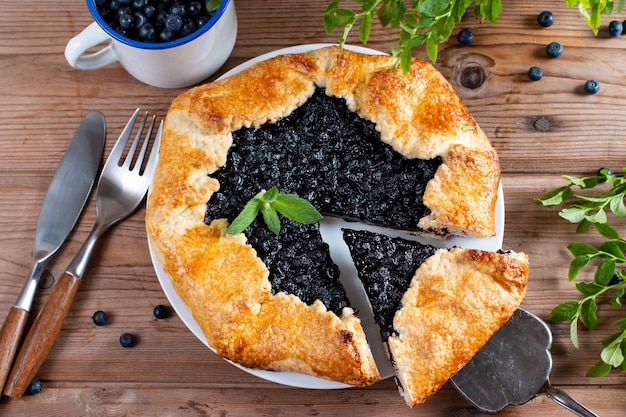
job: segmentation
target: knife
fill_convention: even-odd
[[[91,111],[83,119],[58,167],[49,187],[42,206],[36,230],[33,265],[29,276],[16,302],[9,312],[0,331],[0,394],[3,389],[23,335],[41,274],[48,261],[64,242],[74,227],[87,201],[93,187],[103,154],[106,131],[105,117],[99,112]]]

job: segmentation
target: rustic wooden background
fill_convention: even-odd
[[[530,289],[524,307],[545,319],[558,303],[578,297],[573,284],[565,279],[570,258],[565,245],[574,240],[598,241],[594,236],[576,236],[572,226],[558,217],[555,209],[536,207],[532,199],[561,184],[560,174],[592,174],[603,165],[618,170],[625,165],[626,99],[626,36],[610,39],[605,33],[610,17],[605,17],[602,32],[595,38],[576,9],[568,9],[563,0],[543,1],[504,1],[504,12],[496,24],[482,23],[469,16],[458,27],[472,29],[476,40],[472,47],[459,46],[455,39],[442,46],[437,66],[452,83],[497,149],[501,159],[506,207],[505,248],[527,252],[531,259]],[[368,388],[324,391],[291,388],[260,380],[224,362],[198,341],[176,316],[156,322],[151,313],[155,304],[168,303],[153,271],[146,243],[142,209],[106,235],[88,269],[85,280],[57,342],[38,375],[45,387],[41,394],[16,400],[0,398],[0,416],[337,416],[480,416],[449,384],[416,410],[405,408],[390,379]],[[3,0],[0,6],[0,237],[3,246],[0,255],[0,321],[12,306],[31,268],[33,240],[40,206],[55,169],[84,114],[93,108],[104,113],[108,124],[107,153],[133,109],[139,106],[164,115],[179,90],[158,89],[136,82],[117,64],[96,72],[84,72],[71,69],[62,54],[67,41],[92,21],[83,0],[43,0],[27,3],[16,0]],[[326,35],[320,20],[327,1],[236,0],[240,31],[233,55],[217,75],[257,55],[287,46],[323,42],[337,42],[338,34]],[[554,336],[552,381],[603,417],[622,417],[626,408],[625,374],[615,373],[600,379],[587,379],[584,372],[597,360],[601,347],[598,340],[617,329],[610,324],[624,314],[603,299],[600,307],[601,327],[595,332],[581,331],[579,350],[570,345],[567,323],[550,323]],[[68,243],[48,266],[35,305],[36,311],[90,230],[96,212],[92,200]],[[525,406],[508,407],[499,416],[572,415],[542,395]],[[396,40],[393,32],[374,29],[368,47],[387,52]],[[551,28],[539,28],[535,19],[542,10],[553,10],[557,21]],[[565,51],[560,59],[547,59],[544,46],[553,40],[563,43]],[[133,349],[119,348],[119,334],[129,331],[140,337]],[[108,311],[111,324],[96,328],[90,320],[94,310]],[[590,77],[599,80],[602,89],[596,96],[583,93],[583,85]],[[542,67],[544,76],[540,82],[530,82],[525,73],[533,64]],[[626,12],[613,18],[626,19]]]

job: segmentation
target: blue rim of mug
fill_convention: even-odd
[[[120,34],[108,25],[100,15],[94,0],[87,0],[87,5],[92,16],[98,24],[110,37],[130,46],[142,49],[156,50],[170,48],[182,45],[195,39],[208,31],[214,26],[224,13],[231,0],[222,0],[219,8],[213,15],[209,21],[196,31],[182,38],[167,42],[142,42],[131,39]]]

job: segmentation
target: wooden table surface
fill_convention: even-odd
[[[602,33],[595,38],[576,9],[568,9],[563,0],[541,1],[505,1],[503,14],[495,26],[468,17],[458,26],[469,28],[475,33],[475,45],[463,48],[454,39],[441,47],[437,68],[450,80],[500,154],[506,205],[505,249],[528,252],[531,262],[529,290],[523,306],[546,320],[555,305],[578,297],[573,284],[566,279],[570,256],[565,246],[576,237],[573,226],[558,217],[556,209],[536,207],[532,199],[563,183],[560,174],[592,174],[603,165],[619,171],[626,161],[626,58],[626,35],[614,40],[605,34],[610,18],[604,17]],[[39,372],[44,387],[42,393],[16,400],[3,397],[0,401],[0,416],[361,416],[480,416],[449,384],[414,411],[403,404],[391,379],[367,388],[324,391],[285,387],[250,375],[223,361],[197,340],[176,315],[157,322],[151,312],[156,304],[168,304],[149,259],[142,209],[106,234],[87,270],[85,280],[52,351]],[[131,113],[138,105],[164,116],[177,91],[141,85],[116,64],[95,72],[74,71],[62,56],[66,42],[92,21],[83,0],[40,0],[33,2],[2,0],[0,7],[0,258],[0,320],[4,319],[20,291],[31,268],[34,237],[41,202],[57,166],[82,117],[90,110],[101,110],[109,124],[105,156]],[[217,75],[257,55],[291,45],[338,41],[338,34],[325,35],[321,17],[327,1],[281,0],[236,0],[240,34],[231,57]],[[597,340],[616,330],[610,324],[624,313],[603,300],[600,309],[603,326],[593,332],[581,331],[579,351],[571,345],[567,323],[550,323],[554,336],[551,381],[603,417],[622,417],[626,412],[626,374],[614,373],[600,379],[586,379],[585,372],[598,358],[601,347]],[[91,228],[95,215],[94,196],[67,244],[47,266],[33,310],[37,311]],[[573,415],[542,395],[524,406],[509,406],[499,416]],[[396,41],[395,34],[375,28],[368,47],[387,52]],[[539,28],[535,17],[545,8],[553,11],[557,20],[552,28]],[[559,40],[566,50],[560,59],[547,59],[544,45]],[[138,336],[138,344],[129,350],[119,347],[118,336],[127,331]],[[104,327],[94,327],[90,316],[97,310],[107,310],[111,323]],[[581,88],[590,77],[599,80],[602,89],[598,95],[586,95]],[[525,73],[533,64],[543,68],[544,79],[531,83]],[[423,49],[415,54],[425,58]]]

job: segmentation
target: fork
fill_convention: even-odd
[[[147,161],[146,154],[157,116],[152,116],[139,153],[135,158],[148,118],[148,112],[145,113],[134,139],[123,162],[122,157],[140,110],[137,107],[110,153],[99,178],[96,194],[96,221],[88,237],[59,280],[41,311],[33,323],[13,366],[5,387],[4,394],[14,398],[21,397],[45,360],[50,351],[68,313],[81,281],[90,257],[98,240],[109,228],[134,212],[145,197],[155,169],[163,125],[161,121]]]

